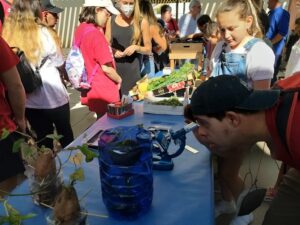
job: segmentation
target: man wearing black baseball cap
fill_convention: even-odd
[[[58,7],[53,4],[52,0],[41,0],[42,18],[43,23],[47,26],[53,28],[54,28],[57,23],[57,22],[59,18],[58,14],[64,11],[63,10],[63,9]]]
[[[223,157],[240,159],[256,142],[265,141],[270,149],[272,157],[285,163],[292,167],[287,173],[265,217],[263,225],[284,224],[297,224],[300,218],[299,214],[300,206],[300,104],[297,92],[283,94],[278,90],[249,90],[245,84],[235,76],[220,75],[205,82],[196,89],[191,99],[191,103],[185,110],[185,117],[189,120],[197,122],[200,125],[194,133],[197,139],[211,151],[219,156]],[[283,113],[286,108],[288,102],[291,104],[286,113]],[[292,100],[288,100],[287,96],[292,96]]]

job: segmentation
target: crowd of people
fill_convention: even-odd
[[[178,21],[172,17],[172,8],[168,5],[160,6],[161,18],[156,17],[150,0],[118,0],[114,3],[110,0],[85,0],[78,19],[80,23],[75,31],[73,43],[78,45],[82,54],[87,75],[91,86],[88,91],[81,92],[81,103],[97,114],[98,119],[106,113],[107,104],[119,101],[123,94],[128,94],[131,88],[146,74],[151,77],[169,63],[168,56],[169,44],[173,41],[201,40],[204,44],[204,59],[201,70],[208,80],[196,89],[185,112],[186,119],[202,125],[194,133],[198,140],[216,155],[219,167],[217,176],[221,188],[222,200],[215,205],[215,217],[224,214],[238,212],[239,208],[237,204],[246,188],[239,175],[239,171],[246,153],[256,141],[266,141],[271,149],[272,156],[283,161],[290,168],[284,177],[280,173],[276,189],[278,197],[266,215],[264,224],[293,224],[299,216],[295,214],[288,216],[287,208],[300,209],[295,202],[299,197],[299,191],[290,191],[295,201],[286,201],[286,190],[294,182],[300,184],[299,164],[292,155],[289,161],[283,155],[284,147],[277,149],[276,129],[274,119],[281,102],[279,92],[270,89],[276,81],[282,59],[287,62],[287,77],[300,70],[299,56],[300,18],[295,20],[295,29],[291,32],[289,12],[285,10],[279,0],[268,0],[268,14],[264,11],[261,0],[226,0],[218,7],[214,21],[208,14],[201,15],[201,1],[191,0],[189,4],[189,12],[185,14]],[[74,139],[70,121],[69,99],[66,85],[67,77],[60,39],[55,29],[60,14],[64,10],[56,6],[49,0],[1,0],[0,46],[1,50],[0,77],[0,135],[6,128],[10,133],[9,137],[0,141],[0,182],[25,170],[20,156],[11,152],[12,145],[20,135],[16,131],[25,132],[29,129],[34,132],[40,146],[53,147],[52,140],[45,137],[55,131],[63,137],[60,141],[64,148]],[[11,48],[16,47],[23,50],[33,69],[39,67],[43,85],[32,93],[25,93],[16,67],[19,61]],[[231,225],[248,224],[253,220],[253,213],[241,216],[237,216],[231,221]],[[292,148],[286,150],[292,154],[298,146],[294,144]],[[251,132],[247,132],[249,126],[256,127]],[[293,135],[299,133],[295,127]],[[296,100],[296,114],[299,105]],[[282,201],[286,210],[282,210]]]

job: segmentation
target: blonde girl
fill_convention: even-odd
[[[141,67],[141,54],[145,54],[147,55],[151,53],[151,42],[150,37],[149,24],[147,20],[141,17],[139,4],[139,0],[118,0],[117,5],[121,14],[116,16],[112,16],[108,21],[105,34],[107,39],[111,44],[115,58],[117,71],[120,75],[122,79],[121,92],[123,94],[128,94],[129,91],[141,77],[140,73]]]
[[[60,78],[58,67],[62,66],[64,62],[63,57],[60,51],[47,27],[43,26],[40,19],[41,12],[39,0],[14,0],[11,11],[4,24],[3,31],[3,37],[11,47],[17,47],[23,51],[28,59],[33,68],[40,66],[42,61],[45,62],[39,70],[43,85],[32,93],[26,95],[26,117],[37,136],[37,139],[40,140],[39,145],[44,145],[52,149],[52,140],[44,137],[49,134],[53,134],[55,128],[58,134],[63,135],[61,142],[62,146],[65,146],[73,140],[73,134],[70,123],[70,118],[69,99],[68,94]]]
[[[251,0],[229,0],[224,2],[218,10],[216,18],[223,41],[218,43],[213,53],[211,62],[212,76],[225,75],[235,75],[246,81],[250,88],[261,89],[270,88],[270,78],[273,73],[274,55],[270,48],[261,40],[262,36],[262,32],[260,28],[260,22],[257,16],[256,7],[252,4]]]

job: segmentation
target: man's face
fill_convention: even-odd
[[[194,116],[194,117],[199,125],[199,127],[193,131],[196,138],[212,152],[220,156],[226,156],[232,154],[229,150],[236,149],[237,143],[237,138],[238,128],[233,125],[232,120],[230,116],[226,116],[221,121],[217,119],[212,117],[202,116]]]
[[[58,21],[59,17],[57,13],[52,13],[54,12],[45,11],[47,12],[43,12],[43,22],[48,26],[54,28],[56,25]]]
[[[193,5],[190,10],[192,16],[196,16],[200,14],[201,10],[201,4],[199,3],[197,3]]]
[[[275,9],[276,5],[278,1],[279,0],[268,0],[268,7],[270,10]]]

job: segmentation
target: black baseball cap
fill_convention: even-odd
[[[246,83],[235,76],[225,75],[219,75],[221,76],[213,77],[201,84],[194,92],[191,99],[191,108],[193,115],[206,115],[220,113],[230,110],[237,109],[252,111],[257,111],[264,110],[270,108],[276,104],[279,98],[280,94],[280,90],[251,90],[248,88]]]
[[[46,11],[58,14],[59,13],[63,12],[64,9],[58,7],[53,4],[53,0],[41,0],[41,7],[42,11]]]

